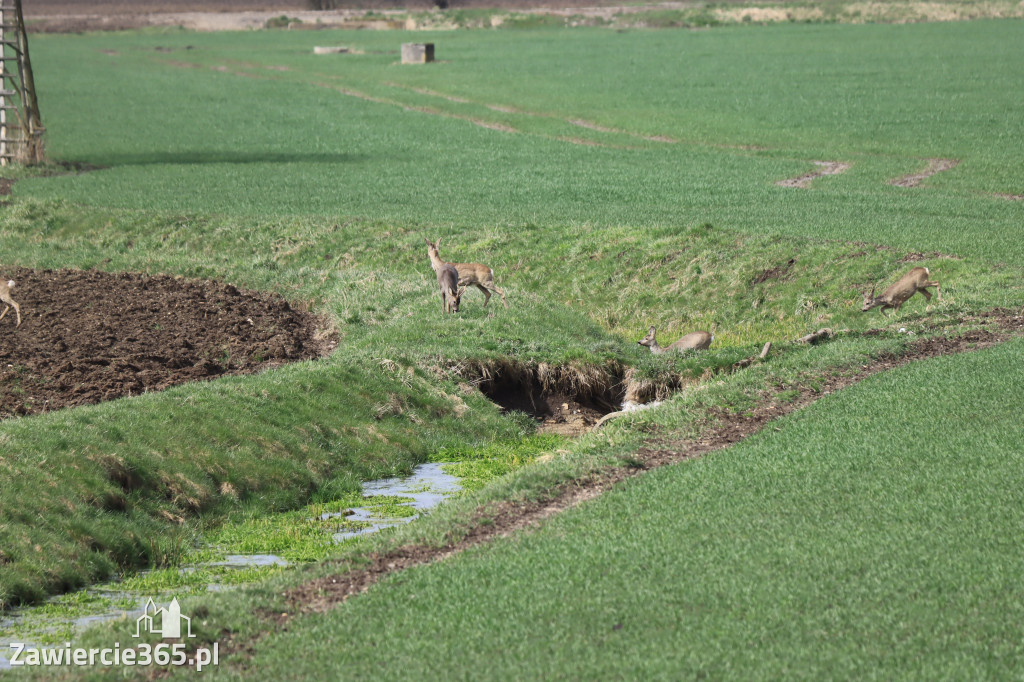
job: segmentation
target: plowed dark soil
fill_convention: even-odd
[[[183,279],[170,276],[71,270],[34,270],[5,267],[0,274],[4,280],[16,280],[10,296],[21,305],[22,325],[17,327],[13,308],[0,322],[0,419],[92,403],[153,391],[188,382],[231,374],[252,373],[287,362],[318,357],[330,351],[336,342],[325,323],[309,312],[297,310],[277,294],[241,290],[227,283]]]

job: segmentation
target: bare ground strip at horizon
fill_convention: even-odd
[[[718,410],[706,414],[707,427],[697,439],[676,439],[651,436],[637,451],[628,466],[609,466],[561,485],[545,499],[529,501],[505,501],[478,507],[465,536],[442,547],[416,545],[404,546],[356,560],[346,559],[334,562],[342,569],[337,573],[316,578],[291,588],[283,593],[287,611],[256,610],[271,627],[251,637],[223,631],[220,654],[230,663],[245,669],[248,657],[256,651],[256,643],[269,633],[287,628],[287,624],[296,616],[326,612],[353,596],[363,593],[382,578],[392,573],[448,558],[467,548],[537,525],[546,518],[600,495],[620,482],[649,470],[694,459],[735,444],[756,433],[768,423],[805,407],[821,398],[876,374],[920,360],[989,348],[1024,334],[1024,310],[1017,313],[1003,309],[995,309],[964,320],[994,323],[999,330],[975,329],[953,337],[931,337],[915,342],[902,355],[882,354],[871,363],[839,375],[804,377],[804,383],[786,388],[800,391],[796,399],[782,403],[775,402],[775,392],[766,392],[754,409],[741,414]],[[811,378],[818,379],[814,388],[808,385]]]

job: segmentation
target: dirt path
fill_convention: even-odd
[[[352,9],[311,10],[308,0],[117,0],[102,0],[86,3],[74,0],[34,0],[25,3],[24,14],[31,31],[64,33],[73,32],[134,29],[155,26],[177,26],[198,31],[224,31],[266,28],[267,21],[283,16],[300,21],[292,29],[353,28],[388,29],[414,27],[404,20],[410,13],[430,11],[436,7],[432,1],[426,0],[397,9],[395,4],[386,0],[364,0]],[[672,2],[630,7],[590,0],[561,0],[556,7],[549,7],[539,0],[493,1],[471,0],[459,3],[459,8],[482,7],[549,14],[556,16],[579,15],[609,20],[617,14],[656,9],[687,9],[695,6],[694,2]],[[441,25],[446,21],[442,14],[434,20]],[[367,20],[365,15],[372,10],[376,18]]]

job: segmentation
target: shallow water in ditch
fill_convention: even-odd
[[[461,489],[458,478],[445,472],[443,463],[428,463],[415,466],[411,475],[363,482],[363,496],[367,498],[378,496],[400,497],[410,499],[397,505],[412,508],[416,513],[406,516],[388,516],[376,511],[371,507],[355,507],[343,512],[323,514],[322,519],[345,515],[347,520],[370,524],[358,530],[333,534],[333,538],[339,542],[410,522],[423,512],[436,506]],[[128,592],[87,589],[87,593],[113,599],[134,599],[134,606],[118,608],[101,608],[97,612],[72,618],[55,618],[51,620],[53,632],[69,625],[73,638],[90,625],[111,620],[124,619],[128,630],[131,620],[143,615],[147,597]],[[287,566],[290,562],[276,555],[268,554],[236,555],[227,555],[224,560],[183,567],[182,571],[193,571],[206,567],[248,568],[272,566]],[[9,630],[23,619],[31,616],[33,609],[29,608],[0,620],[0,670],[10,669],[11,642],[24,642],[37,646],[28,639],[10,635]],[[213,590],[226,589],[217,583],[210,583],[208,589]]]
[[[396,477],[363,483],[363,497],[382,496],[410,497],[410,501],[399,505],[409,507],[420,512],[431,509],[439,504],[447,497],[461,489],[458,478],[444,472],[442,463],[427,463],[415,467],[412,474],[406,477]],[[382,529],[407,523],[418,517],[419,513],[409,516],[400,517],[381,515],[367,507],[351,508],[354,513],[346,515],[346,520],[367,523],[371,525],[358,530],[332,534],[335,540],[340,541],[378,531]],[[328,513],[320,517],[324,519],[340,516],[341,513]]]

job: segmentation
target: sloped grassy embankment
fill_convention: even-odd
[[[920,298],[906,306],[897,324],[921,332],[929,325],[954,323],[965,310],[1021,301],[1020,273],[975,262],[837,242],[742,235],[704,225],[644,231],[590,228],[569,244],[554,229],[486,236],[452,235],[460,259],[498,262],[501,285],[510,292],[510,306],[481,308],[477,292],[468,292],[462,314],[441,317],[419,231],[357,221],[343,225],[311,219],[268,221],[245,231],[234,220],[120,211],[87,211],[59,202],[24,201],[8,208],[3,217],[8,259],[38,267],[76,266],[168,272],[203,278],[219,273],[237,285],[275,290],[336,320],[342,342],[332,358],[293,365],[259,375],[229,379],[1,424],[5,486],[1,487],[0,603],[32,602],[120,571],[177,563],[201,531],[232,515],[249,516],[331,500],[358,489],[358,481],[401,471],[441,450],[468,452],[495,442],[519,442],[533,430],[529,419],[508,418],[466,383],[503,370],[563,377],[561,388],[581,392],[599,385],[621,397],[628,379],[646,400],[723,372],[770,340],[775,342],[781,376],[834,365],[902,343],[896,337],[859,338],[856,334],[880,320],[857,312],[860,292],[875,281],[889,281],[911,264],[926,263],[943,283],[947,303],[926,308]],[[712,351],[691,358],[653,357],[634,342],[654,323],[666,342],[691,328],[708,327],[717,334]],[[857,341],[837,350],[809,353],[785,342],[825,325],[850,329]]]

